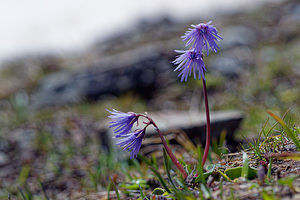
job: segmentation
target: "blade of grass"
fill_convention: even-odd
[[[18,187],[19,192],[20,192],[23,199],[26,200],[32,200],[33,198],[32,192],[30,190],[27,184],[23,184],[25,185],[22,187]]]
[[[269,115],[271,115],[277,122],[281,124],[281,125],[284,129],[288,137],[293,141],[296,146],[297,146],[298,150],[300,150],[300,142],[299,140],[294,134],[291,130],[282,119],[281,119],[276,115],[273,113],[269,111],[268,110]]]
[[[30,173],[31,169],[29,165],[27,164],[26,164],[22,166],[20,174],[18,178],[18,182],[20,185],[24,185],[24,184],[28,177]]]
[[[152,154],[152,161],[153,165],[151,165],[157,169],[158,169],[157,159],[155,154]],[[165,150],[165,149],[164,148],[164,150]]]
[[[149,167],[152,172],[156,175],[159,180],[161,184],[168,193],[172,193],[171,192],[166,183],[157,170],[153,167],[151,162],[144,156],[140,155],[138,155],[138,158],[145,162]]]
[[[266,134],[266,137],[269,136],[269,135],[273,129],[277,126],[278,122],[276,122],[268,131]]]
[[[111,187],[111,183],[109,183],[107,187],[107,199],[110,200],[110,193]]]
[[[258,137],[258,141],[260,141],[260,140],[262,133],[264,133],[265,128],[269,120],[268,118],[264,125],[262,129],[261,128],[261,132],[260,132]],[[265,133],[264,136],[266,137]]]
[[[18,187],[18,189],[21,195],[23,200],[27,200],[27,199],[24,193],[23,192],[23,191],[21,187]]]
[[[259,159],[262,159],[262,155],[261,150],[258,144],[259,143],[258,139],[257,141],[254,141],[254,144],[250,143],[244,135],[242,135],[243,138],[247,143],[251,149],[252,150],[253,150],[256,156],[258,156]]]
[[[212,195],[210,191],[206,185],[207,184],[202,184],[202,182],[200,188],[202,189],[199,189],[203,191],[203,195],[205,198],[206,199],[211,199]]]
[[[216,170],[224,179],[225,177],[226,181],[233,182],[228,176],[219,170],[218,169]]]
[[[92,183],[95,190],[96,191],[98,187],[98,175],[97,177],[96,173],[93,172],[89,169],[88,171],[87,169],[88,175]]]
[[[140,164],[136,159],[132,159],[131,161],[132,161],[134,165],[136,170],[141,174],[142,174],[142,170]]]
[[[163,156],[164,164],[168,178],[170,182],[174,189],[176,189],[176,187],[174,183],[173,179],[170,173],[171,167],[171,165],[169,157],[168,158],[167,153],[165,149],[163,149]]]
[[[46,200],[49,200],[49,198],[42,183],[42,182],[39,181],[39,183],[41,187],[43,194]]]
[[[242,177],[246,179],[247,179],[248,175],[248,171],[249,165],[248,161],[249,161],[247,154],[244,152],[243,153],[243,165],[241,173],[241,177]]]
[[[299,133],[297,134],[300,134],[300,129],[296,127],[293,128]]]
[[[267,178],[270,182],[271,177],[271,173],[272,167],[273,158],[270,158],[269,164],[268,165]]]
[[[143,189],[142,190],[141,186],[139,186],[140,196],[141,194],[140,198],[143,200],[146,198],[147,199],[144,194]]]
[[[164,188],[168,193],[172,193],[171,192],[164,180],[161,176],[157,170],[152,167],[150,167],[150,169],[156,176],[157,177]]]
[[[111,178],[109,178],[113,187],[113,189],[114,189],[117,196],[117,199],[120,200],[120,197],[119,192],[115,184]]]
[[[200,178],[200,182],[204,184],[205,184],[205,179],[203,175],[204,174],[203,165],[201,164],[202,160],[203,152],[202,153],[202,149],[199,145],[198,147],[198,159],[197,172],[198,170],[197,176],[201,177]]]
[[[268,141],[272,139],[276,139],[276,138],[281,136],[279,135],[275,135],[277,136],[272,136],[268,137],[261,143],[259,148],[262,148],[264,144]]]

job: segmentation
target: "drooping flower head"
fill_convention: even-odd
[[[200,81],[201,78],[205,79],[204,76],[204,71],[206,71],[204,63],[202,58],[202,54],[197,51],[196,52],[195,49],[190,50],[185,50],[187,51],[181,50],[174,50],[178,53],[181,53],[181,55],[177,56],[177,57],[173,62],[173,64],[178,65],[174,71],[181,71],[178,76],[181,76],[181,82],[183,81],[187,81],[188,76],[190,76],[193,70],[193,75],[195,80],[197,76],[197,73]]]
[[[130,157],[131,159],[137,156],[138,153],[141,147],[142,141],[144,137],[146,129],[148,125],[144,125],[146,126],[142,129],[139,129],[134,131],[130,130],[132,129],[134,124],[138,122],[138,118],[145,115],[139,115],[135,113],[131,112],[126,113],[118,111],[113,109],[112,111],[108,110],[107,111],[112,115],[108,116],[112,121],[110,123],[110,127],[114,129],[114,133],[117,134],[113,137],[119,139],[119,141],[115,144],[121,147],[124,151],[130,152]],[[144,124],[148,124],[146,123],[144,122]]]
[[[145,129],[141,129],[143,130],[136,130],[135,132],[131,132],[127,134],[122,135],[118,138],[121,138],[118,143],[115,144],[119,145],[124,151],[130,152],[130,157],[131,159],[136,157],[141,147],[143,138],[144,138],[145,133]]]
[[[156,124],[153,120],[147,113],[143,114],[139,114],[128,112],[130,113],[125,113],[115,110],[107,110],[111,115],[108,117],[112,119],[110,127],[114,127],[114,131],[118,134],[113,138],[117,138],[120,140],[115,144],[121,147],[123,151],[130,152],[130,158],[132,159],[136,157],[141,147],[146,131],[147,127],[151,125],[155,128],[161,139],[165,149],[167,153],[170,157],[175,166],[179,169],[185,179],[187,177],[187,173],[183,166],[179,162],[176,158],[167,144],[164,137]],[[136,129],[135,131],[131,131],[133,123],[137,123],[140,117],[146,119],[143,121],[144,127],[141,129]]]
[[[190,25],[194,28],[189,28],[189,30],[182,36],[183,40],[183,41],[187,41],[186,46],[189,46],[193,41],[194,43],[192,47],[197,51],[202,52],[203,47],[206,51],[208,57],[209,53],[209,46],[216,53],[219,48],[219,47],[216,43],[216,41],[218,41],[223,38],[218,35],[218,32],[216,28],[212,25],[211,26],[212,21],[207,22],[209,23],[201,23],[197,25]]]
[[[126,113],[118,111],[114,109],[112,111],[108,110],[107,111],[112,115],[108,116],[112,121],[110,123],[110,127],[114,128],[114,131],[116,135],[115,137],[120,137],[127,134],[131,131],[132,128],[134,123],[138,120],[138,116],[136,113],[130,112]]]

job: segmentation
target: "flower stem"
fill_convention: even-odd
[[[207,123],[206,132],[206,142],[203,156],[202,161],[202,165],[204,165],[207,159],[209,151],[210,141],[210,121],[209,108],[207,96],[206,84],[205,79],[202,78],[203,82],[203,91],[205,104],[206,118]]]
[[[156,129],[157,133],[158,133],[167,152],[175,166],[176,166],[181,173],[184,179],[187,177],[187,174],[185,170],[178,160],[176,158],[167,144],[165,139],[160,130],[155,123],[150,117],[150,119],[148,118],[153,125]]]

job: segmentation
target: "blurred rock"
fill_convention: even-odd
[[[160,129],[169,140],[173,140],[170,142],[177,142],[174,140],[177,136],[177,134],[181,134],[182,131],[186,133],[188,137],[195,145],[200,144],[203,146],[205,145],[206,135],[206,117],[205,113],[194,112],[178,111],[166,111],[162,112],[157,112],[149,113],[149,116],[153,119]],[[231,151],[236,151],[238,143],[233,135],[238,128],[243,118],[243,114],[238,111],[219,111],[217,112],[211,112],[210,121],[211,119],[211,136],[212,140],[219,139],[221,133],[223,130],[226,134],[227,146]],[[143,144],[154,145],[161,144],[161,141],[158,136],[156,132],[152,126],[147,128],[146,138]],[[112,138],[114,134],[112,129],[108,129],[106,134],[109,136],[106,138]],[[106,122],[102,122],[102,124],[106,124],[108,128],[108,121]],[[114,140],[107,144],[114,144],[115,142]]]
[[[251,46],[255,45],[256,41],[256,35],[255,30],[245,26],[240,25],[236,26],[224,27],[220,33],[223,38],[223,39],[220,43],[220,47],[221,49],[230,48],[237,46]]]
[[[17,128],[15,129],[9,133],[9,141],[14,144],[16,144],[13,146],[22,149],[22,152],[29,151],[32,147],[34,143],[34,139],[37,131],[32,128]]]
[[[254,64],[255,59],[251,48],[247,46],[236,46],[226,50],[225,52],[220,52],[217,57],[216,55],[210,60],[208,65],[211,67],[211,71],[214,73],[218,73],[222,75],[223,76],[230,78],[235,78],[242,74],[245,69],[250,66]]]
[[[243,64],[233,57],[216,57],[211,63],[212,68],[213,70],[211,71],[216,71],[225,76],[229,78],[231,78],[238,77],[238,76],[242,71]]]
[[[195,145],[200,144],[204,146],[206,138],[206,117],[205,113],[195,112],[174,111],[164,112],[160,112],[150,113],[151,118],[155,121],[162,132],[170,134],[175,133],[179,131],[184,131],[190,139]],[[211,140],[219,139],[221,133],[223,130],[226,134],[227,145],[231,151],[236,151],[238,143],[234,137],[234,133],[238,128],[243,118],[243,114],[238,111],[217,111],[215,112],[211,112],[210,118],[211,122]],[[153,136],[157,137],[157,133],[153,129],[151,133],[150,130],[146,138],[154,137]]]
[[[108,95],[118,96],[129,91],[135,92],[148,100],[152,96],[155,91],[166,86],[173,78],[176,74],[172,72],[169,58],[155,49],[152,48],[148,49],[142,48],[132,53],[128,52],[122,53],[130,57],[122,62],[122,58],[125,55],[117,55],[111,58],[111,60],[102,65],[89,67],[85,69],[74,71],[67,71],[59,72],[46,76],[40,83],[38,89],[33,95],[33,105],[35,108],[39,108],[47,106],[62,105],[72,103],[77,103],[83,100],[97,100]],[[117,61],[114,59],[121,59]]]
[[[300,5],[295,5],[292,10],[291,15],[292,18],[299,23],[300,23]]]

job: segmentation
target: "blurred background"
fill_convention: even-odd
[[[282,116],[286,113],[286,119],[292,124],[299,125],[300,84],[300,3],[296,0],[243,0],[220,0],[202,1],[190,0],[180,1],[162,0],[143,1],[139,0],[123,1],[84,1],[54,0],[46,2],[35,0],[20,1],[13,0],[0,3],[0,22],[1,26],[0,41],[0,196],[5,198],[9,194],[19,197],[22,192],[37,197],[47,194],[51,197],[73,197],[81,193],[105,190],[108,175],[126,169],[128,163],[109,162],[109,139],[105,135],[107,128],[105,108],[139,112],[162,112],[166,110],[189,111],[204,111],[201,81],[190,80],[181,84],[171,63],[175,57],[174,49],[184,49],[184,43],[180,38],[190,25],[212,20],[224,40],[219,42],[221,52],[213,53],[204,59],[208,71],[206,75],[210,108],[215,111],[237,110],[242,112],[244,117],[239,129],[235,134],[237,141],[243,135],[249,138],[257,137],[263,125],[268,120],[267,109]]]
[[[184,21],[193,17],[208,16],[210,20],[214,13],[219,13],[240,9],[244,10],[256,7],[264,2],[271,2],[271,0],[255,1],[246,0],[244,1],[228,0],[224,1],[218,0],[214,0],[209,2],[190,0],[185,2],[168,0],[160,1],[156,0],[152,1],[140,1],[136,0],[126,1],[112,1],[106,2],[94,0],[83,1],[81,0],[75,2],[70,0],[57,0],[42,2],[35,0],[29,0],[21,2],[15,0],[0,3],[1,19],[0,23],[2,30],[0,36],[1,45],[0,50],[0,60],[2,61],[6,59],[33,53],[48,53],[55,52],[63,54],[82,50],[95,42],[95,40],[102,40],[112,34],[115,35],[128,31],[143,20],[157,20],[163,17],[169,17],[177,21]]]

